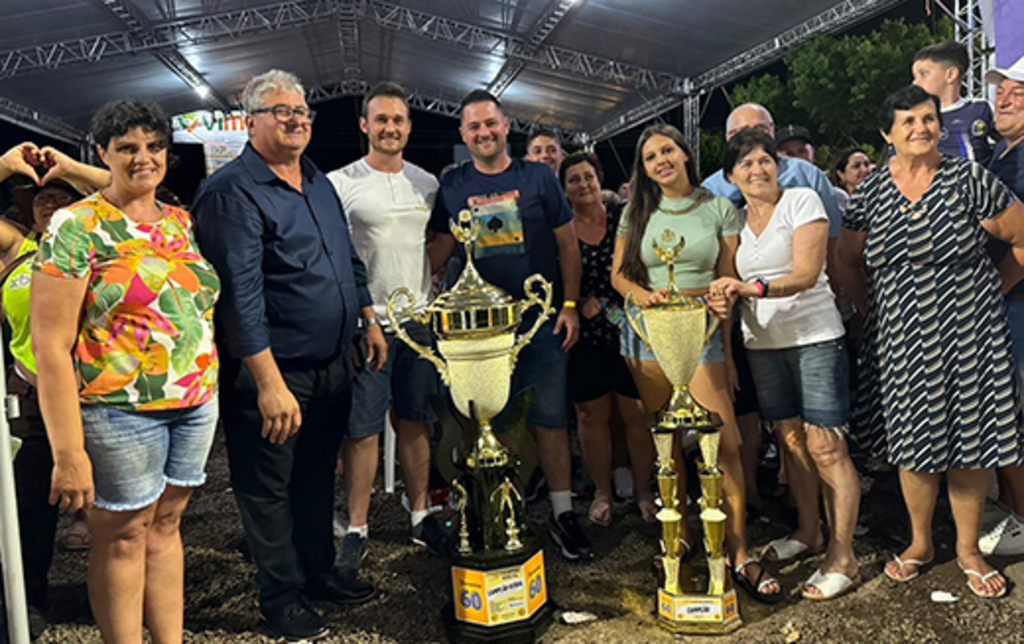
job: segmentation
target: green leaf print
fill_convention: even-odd
[[[93,289],[95,300],[91,314],[94,319],[107,315],[112,309],[122,303],[125,290],[124,284],[111,284],[101,283]]]
[[[150,401],[150,402],[160,400],[166,397],[163,388],[167,381],[167,374],[152,375],[141,373],[135,382],[135,387],[139,393],[139,400]]]
[[[178,375],[186,373],[198,353],[203,331],[200,317],[192,298],[192,294],[186,289],[180,287],[165,289],[159,299],[159,308],[179,331],[179,337],[174,339],[174,346],[171,352],[171,366]]]
[[[133,239],[133,235],[128,231],[128,221],[124,218],[118,219],[100,219],[99,226],[100,230],[107,235],[114,244]]]
[[[80,220],[72,217],[63,223],[52,239],[51,244],[44,244],[44,249],[48,250],[52,244],[52,260],[55,266],[64,274],[70,276],[83,277],[88,273],[91,242],[89,234]],[[43,262],[47,259],[44,251]]]

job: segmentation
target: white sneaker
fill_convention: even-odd
[[[982,554],[1003,556],[1024,554],[1024,521],[1011,512],[1007,517],[981,536],[979,540],[979,548]]]

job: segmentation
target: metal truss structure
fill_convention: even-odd
[[[538,20],[527,36],[526,41],[532,54],[544,42],[565,16],[571,7],[576,4],[575,0],[551,0],[550,5]],[[500,97],[525,68],[525,64],[522,60],[509,58],[486,88],[496,96]]]
[[[152,53],[192,87],[207,86],[201,74],[181,55],[177,48],[246,35],[336,22],[342,53],[343,79],[309,89],[311,103],[366,92],[360,65],[360,26],[365,19],[381,28],[504,57],[505,63],[488,86],[496,95],[505,91],[526,66],[536,66],[569,75],[634,89],[651,98],[617,115],[591,133],[560,132],[569,140],[586,146],[604,140],[683,104],[688,139],[696,145],[701,95],[781,58],[788,49],[818,34],[837,32],[898,4],[904,0],[842,0],[829,9],[691,79],[544,43],[572,7],[572,0],[553,0],[526,37],[405,7],[383,0],[287,0],[259,7],[208,13],[189,17],[150,22],[133,11],[129,0],[98,0],[122,19],[128,30],[0,52],[0,82],[14,76],[125,55]],[[987,59],[978,0],[956,0],[958,37],[971,49],[976,65],[966,82],[972,94],[984,91],[981,75]],[[65,139],[82,135],[72,128],[30,110],[4,109],[7,119],[19,119],[29,112],[24,124]],[[447,116],[457,116],[457,101],[428,92],[414,91],[409,101],[415,108]],[[513,131],[530,131],[537,126],[526,119],[510,114]],[[228,100],[211,91],[212,100],[227,108]]]
[[[462,46],[469,49],[490,52],[515,60],[584,78],[593,79],[647,91],[673,91],[682,85],[683,79],[675,75],[645,68],[565,48],[548,45],[534,46],[531,42],[499,30],[487,28],[407,8],[378,0],[365,0],[368,14],[382,28],[406,32],[434,40]],[[538,31],[546,39],[543,23]]]
[[[411,108],[430,113],[455,119],[460,119],[460,100],[443,96],[438,93],[406,88],[408,102]],[[371,89],[371,83],[360,79],[358,80],[345,80],[318,85],[307,89],[306,96],[308,103],[314,104],[345,97],[362,96]],[[509,119],[511,131],[526,134],[533,132],[538,126],[537,122],[505,109],[506,115]],[[583,133],[549,125],[543,126],[554,131],[564,141],[575,144],[582,144],[586,141]]]
[[[89,138],[87,133],[66,123],[3,97],[0,97],[0,118],[32,131],[73,144],[81,145]]]
[[[588,134],[589,138],[596,140],[606,139],[679,106],[692,93],[700,94],[737,79],[757,69],[781,59],[789,49],[819,34],[833,33],[849,27],[898,4],[904,0],[844,0],[831,8],[691,79],[675,91],[662,94],[627,112],[607,124]]]
[[[970,66],[962,81],[968,97],[984,98],[987,92],[984,76],[989,66],[989,58],[994,49],[983,27],[984,22],[980,0],[955,0],[954,8],[955,40],[966,47]]]
[[[215,109],[229,110],[229,101],[208,84],[205,79],[177,49],[170,48],[163,50],[154,50],[154,56],[193,89],[202,92],[200,96]],[[98,0],[126,25],[135,39],[142,41],[152,40],[154,36],[153,30],[146,17],[137,12],[128,0]]]

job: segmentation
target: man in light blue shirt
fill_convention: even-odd
[[[778,184],[781,188],[794,187],[804,187],[813,189],[819,195],[826,209],[829,221],[829,236],[832,240],[839,236],[842,223],[842,213],[835,199],[833,188],[824,172],[811,163],[799,158],[780,156],[778,166]],[[757,103],[748,103],[738,107],[731,112],[726,123],[726,140],[744,127],[751,127],[762,131],[775,139],[775,130],[773,118],[767,109]],[[703,181],[703,186],[716,195],[728,198],[738,207],[743,206],[743,198],[738,188],[726,179],[721,169]]]

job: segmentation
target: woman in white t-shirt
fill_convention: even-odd
[[[851,546],[860,498],[859,482],[845,443],[850,411],[847,360],[843,325],[824,271],[828,240],[828,218],[822,203],[814,191],[802,188],[781,189],[777,182],[777,157],[771,137],[750,128],[730,138],[723,164],[727,178],[739,188],[746,201],[736,265],[740,279],[724,277],[713,282],[710,289],[744,299],[741,328],[763,418],[772,424],[784,455],[790,485],[799,516],[799,528],[792,535],[770,542],[764,550],[767,560],[784,561],[821,550],[824,542],[818,509],[818,492],[823,486],[832,535],[824,562],[802,588],[803,597],[814,600],[830,599],[854,589],[859,582],[859,566]]]

